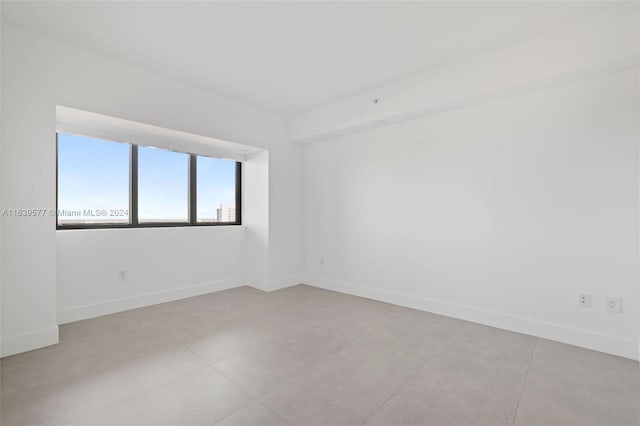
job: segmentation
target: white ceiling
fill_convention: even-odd
[[[499,46],[544,29],[598,10],[603,4],[591,2],[343,2],[151,2],[2,2],[2,17],[5,21],[149,70],[273,112],[289,115],[489,48]]]

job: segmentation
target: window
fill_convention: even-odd
[[[241,225],[241,163],[234,161],[150,147],[67,134],[57,133],[57,229],[72,229],[128,227],[233,225]]]
[[[129,178],[130,148],[128,144],[107,141],[65,134],[58,134],[58,225],[95,224],[126,224],[130,223],[129,210]]]
[[[158,223],[189,222],[189,155],[187,154],[149,147],[138,147],[138,219],[140,223]]]
[[[197,156],[197,221],[200,223],[223,222],[232,223],[236,221],[236,169],[234,161],[209,157]]]

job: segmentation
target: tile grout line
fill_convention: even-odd
[[[213,425],[237,413],[248,406],[251,402],[251,400],[256,401],[262,404],[258,399],[245,389],[228,376],[215,367],[212,362],[209,362],[203,358],[187,345],[183,343],[184,347],[204,362],[210,368],[224,377],[235,385],[250,397],[250,401],[237,410],[217,420]],[[268,408],[270,407],[265,407],[270,410],[268,411],[274,412]],[[277,413],[272,413],[275,414],[277,417]]]
[[[407,383],[416,375],[418,371],[429,363],[431,359],[427,359],[414,370],[398,387],[389,397],[385,399],[385,401],[380,404],[374,411],[362,424],[365,425],[388,403],[388,401],[392,399],[400,390],[404,388]]]
[[[254,396],[241,386],[229,377],[219,370],[210,362],[206,360],[185,343],[181,342],[182,345],[195,356],[206,364],[205,368],[210,368],[224,377],[235,385],[243,391],[249,397],[249,401],[244,405],[237,410],[232,412],[225,416],[221,418],[216,420],[211,426],[212,426],[237,413],[249,406],[251,404],[251,400],[260,402]]]
[[[211,367],[211,363],[202,357],[190,347],[187,345],[181,342],[181,345],[196,357],[206,364],[207,366]]]
[[[394,343],[390,343],[383,340],[385,339],[379,339],[374,336],[370,333],[366,334],[362,334],[342,327],[342,325],[329,319],[325,320],[334,327],[336,327],[339,331],[344,333],[356,339],[361,339],[368,340],[372,342],[384,345],[388,345],[400,352],[407,355],[414,355],[414,353],[398,346]],[[402,332],[404,335],[418,339],[420,338],[410,333]],[[462,326],[457,328],[454,334],[458,334],[457,333]],[[434,351],[440,348],[439,346],[434,349]]]
[[[369,416],[363,424],[364,425],[370,421],[400,390],[402,390],[409,381],[411,379],[416,375],[418,371],[428,365],[432,360],[432,355],[442,347],[446,343],[441,341],[440,345],[436,346],[431,352],[429,356],[424,363],[420,365],[410,374],[396,390],[373,412],[371,416]],[[461,324],[452,335],[451,340],[453,340],[457,334],[459,334],[461,329],[463,328],[464,324]]]
[[[204,359],[183,341],[180,341],[181,344],[210,367],[236,385],[252,399],[287,424],[291,426],[290,422],[281,416],[259,398],[255,396],[250,392],[230,377],[216,367],[214,364],[260,346],[267,343],[279,339],[272,337],[266,340],[236,353],[228,356],[221,360],[210,362]],[[354,339],[362,339],[363,337],[342,329],[335,324],[333,324],[340,332]],[[247,406],[249,404],[217,421],[218,422],[238,412]],[[276,384],[272,387],[278,386]]]
[[[239,388],[249,396],[251,400],[257,402],[286,423],[290,425],[290,423],[284,419],[272,410],[256,397],[230,377],[215,367],[213,362],[209,362],[196,353],[194,350],[184,343],[182,343],[184,347],[204,362],[212,369],[224,377],[235,385]],[[251,403],[249,402],[241,408],[216,421],[214,425],[227,418],[237,413],[248,406]],[[259,346],[259,344],[251,347],[253,348]]]
[[[227,355],[213,362],[211,362],[203,358],[193,349],[188,344],[186,339],[179,340],[178,343],[182,345],[197,356],[200,359],[208,365],[213,365],[211,364],[221,362],[223,361],[259,347],[268,343],[274,340],[274,337],[269,337],[264,340],[246,347],[237,351]]]
[[[252,399],[260,404],[277,417],[286,423],[286,424],[291,425],[286,419],[282,418],[279,414],[275,412],[268,406],[262,402],[259,398],[255,396],[234,380],[223,372],[214,366],[212,362],[208,365],[217,372],[226,378],[234,384],[244,392]],[[227,416],[222,419],[218,420],[218,422],[222,421],[223,419],[232,415],[240,411],[241,409]],[[248,404],[242,408],[245,408],[250,404]]]
[[[525,375],[523,379],[522,386],[519,393],[517,402],[513,414],[513,418],[510,426],[514,426],[519,408],[520,403],[526,384],[533,359],[537,346],[539,339],[538,337],[535,337],[535,341],[533,349],[531,353],[529,361]]]
[[[131,395],[120,398],[98,408],[92,410],[82,415],[77,417],[71,418],[63,423],[65,425],[72,425],[83,418],[95,413],[102,411],[122,402],[130,399],[135,398],[143,394],[151,391],[157,388],[165,385],[170,382],[184,377],[188,375],[204,369],[209,366],[205,365],[200,367],[182,374],[162,381],[145,389],[139,391]]]
[[[71,418],[65,421],[64,425],[72,424],[93,413],[96,413],[106,409],[128,399],[134,398],[179,378],[181,378],[207,367],[206,365],[186,372],[182,374],[161,381],[156,384],[141,390],[131,395],[119,398],[79,416]],[[177,347],[184,346],[183,344],[175,339],[173,335],[169,335],[169,342],[159,346],[156,350],[160,349],[161,350],[172,347]],[[139,352],[135,356],[143,355],[144,351]],[[195,356],[201,360],[206,364],[208,364],[197,355]],[[189,348],[186,348],[191,352]]]

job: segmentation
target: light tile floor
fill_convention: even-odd
[[[640,425],[640,369],[635,361],[432,314],[301,285],[270,293],[244,287],[60,326],[61,344],[6,358],[1,360],[1,425],[22,425],[323,425]]]

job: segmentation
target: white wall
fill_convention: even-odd
[[[2,204],[4,208],[55,208],[55,105],[62,105],[106,115],[269,149],[269,214],[261,216],[269,233],[269,250],[267,261],[275,264],[254,284],[270,288],[296,283],[300,272],[300,147],[285,143],[285,121],[279,117],[172,80],[81,50],[41,37],[9,25],[2,25]],[[114,306],[132,306],[138,302],[185,294],[184,286],[192,286],[194,292],[229,285],[229,280],[245,276],[243,253],[256,240],[244,239],[247,228],[169,229],[100,231],[55,231],[54,217],[2,218],[2,339],[4,355],[54,343],[57,339],[57,308],[63,321],[107,311]],[[114,283],[114,272],[127,267],[130,275],[129,283]],[[104,253],[112,254],[107,262],[103,258]]]
[[[263,151],[249,156],[243,165],[242,175],[243,193],[245,194],[249,191],[254,192],[254,196],[248,198],[244,196],[242,221],[246,225],[245,238],[244,271],[249,284],[257,287],[265,284],[269,278],[269,193],[269,152]]]
[[[57,275],[58,323],[64,323],[142,306],[238,286],[243,283],[244,227],[205,227],[87,230],[57,231]],[[127,270],[128,278],[123,283],[117,279],[119,270]]]
[[[307,145],[303,153],[305,262],[307,283],[524,332],[634,358],[638,357],[638,139],[638,71],[626,71],[465,109],[461,109]],[[604,295],[624,297],[623,314],[605,312]],[[593,294],[593,308],[587,309],[576,306],[578,291]]]
[[[398,122],[426,115],[479,104],[591,77],[616,70],[628,69],[640,66],[640,4],[636,2],[612,2],[592,14],[587,14],[581,18],[522,39],[516,38],[506,45],[430,69],[299,113],[292,117],[289,128],[290,140],[308,142],[351,133],[378,126],[380,121]]]

